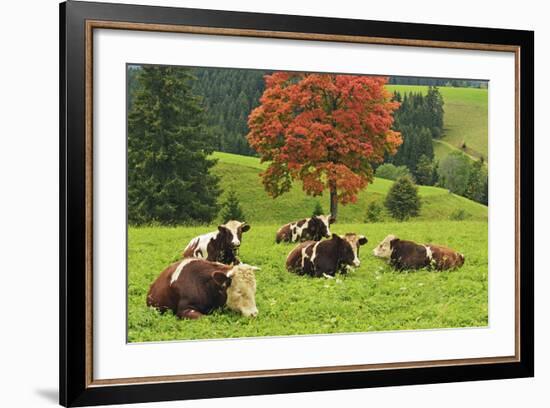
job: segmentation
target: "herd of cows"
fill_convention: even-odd
[[[245,316],[255,316],[259,313],[255,303],[256,287],[255,272],[260,268],[240,262],[238,251],[242,241],[242,234],[250,230],[250,226],[244,222],[233,220],[218,226],[218,230],[193,238],[183,251],[181,260],[167,267],[152,284],[147,295],[147,305],[163,312],[170,310],[180,318],[196,319],[218,308],[225,306]],[[276,232],[276,243],[287,242],[299,244],[287,255],[286,270],[299,275],[332,278],[338,273],[345,274],[351,268],[360,266],[359,247],[369,242],[365,236],[349,233],[343,235],[331,234],[330,226],[334,221],[333,217],[321,215],[286,224]],[[393,235],[388,235],[373,251],[374,256],[388,259],[391,266],[398,270],[429,268],[437,270],[455,269],[464,265],[464,256],[449,248],[438,245],[417,243],[400,239]]]

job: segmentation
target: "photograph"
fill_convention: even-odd
[[[284,336],[329,335],[356,333],[489,327],[488,225],[489,201],[488,108],[491,82],[483,78],[445,78],[329,72],[311,72],[146,64],[136,61],[126,64],[127,230],[127,343],[135,343]]]
[[[504,24],[469,26],[458,21],[406,22],[396,14],[382,20],[366,14],[349,17],[189,8],[70,1],[60,4],[59,209],[59,401],[66,406],[136,403],[346,390],[499,380],[534,377],[534,225],[534,172],[534,31]]]

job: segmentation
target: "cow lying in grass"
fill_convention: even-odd
[[[359,252],[359,247],[369,242],[365,236],[348,233],[342,236],[333,233],[331,239],[317,242],[315,241],[307,241],[296,246],[289,254],[286,261],[286,267],[288,271],[302,275],[309,275],[313,277],[331,277],[335,276],[336,272],[346,273],[350,267],[360,267]]]
[[[237,251],[241,244],[242,237],[242,233],[246,232],[251,229],[248,224],[239,221],[231,220],[224,224],[218,226],[218,231],[212,232],[195,237],[189,243],[182,254],[184,258],[195,257],[227,264],[238,264],[240,261],[237,256]]]
[[[171,310],[180,318],[197,319],[227,304],[229,308],[247,316],[256,316],[258,312],[255,301],[256,284],[254,272],[259,269],[253,266],[242,264],[231,266],[195,258],[186,258],[171,265],[163,271],[150,287],[147,297],[147,305],[155,308],[162,312]]]
[[[411,241],[402,240],[393,235],[389,235],[373,250],[373,254],[378,257],[389,259],[390,265],[399,270],[429,268],[440,270],[455,269],[461,267],[464,263],[464,255],[446,247],[430,244],[418,244]]]
[[[299,242],[309,240],[318,241],[324,238],[329,238],[331,235],[329,225],[333,223],[335,219],[331,216],[323,215],[313,216],[314,217],[304,219],[286,224],[279,228],[276,234],[276,243],[285,242]]]

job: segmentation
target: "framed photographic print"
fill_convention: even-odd
[[[67,1],[60,6],[60,142],[61,224],[60,267],[60,404],[78,406],[522,377],[534,376],[533,279],[533,149],[534,33],[525,31]]]

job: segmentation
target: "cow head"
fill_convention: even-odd
[[[343,236],[338,236],[343,242],[341,253],[342,262],[348,265],[352,265],[355,267],[360,267],[359,252],[359,247],[367,243],[368,239],[362,235],[358,235],[354,233],[348,233]]]
[[[255,301],[256,287],[255,272],[260,269],[257,267],[245,264],[240,264],[235,266],[227,273],[227,277],[231,279],[231,285],[227,291],[227,306],[231,309],[238,312],[247,317],[253,317],[257,316],[258,312]]]
[[[243,232],[247,232],[250,228],[250,226],[244,222],[237,221],[235,220],[231,220],[224,224],[218,226],[218,230],[221,235],[222,239],[226,246],[231,248],[236,249],[240,247],[242,235]]]
[[[373,250],[373,255],[377,257],[384,258],[390,258],[393,250],[394,244],[399,239],[395,235],[389,234],[391,235],[386,236],[382,242],[377,246]]]
[[[324,238],[330,238],[331,234],[329,226],[330,224],[334,223],[334,218],[331,216],[323,215],[319,215],[311,218],[309,222],[309,228],[313,230],[313,234],[310,234],[314,237],[318,237],[318,239]]]

